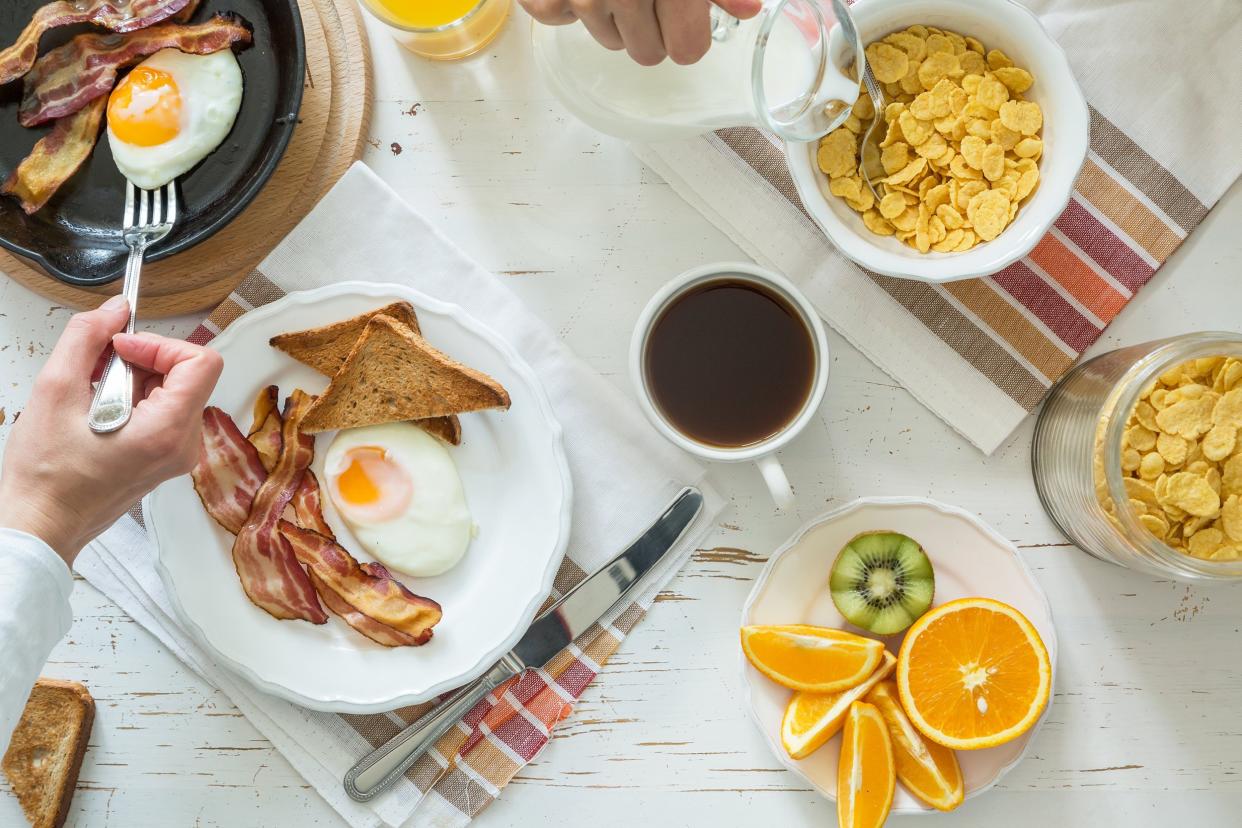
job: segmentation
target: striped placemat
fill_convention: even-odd
[[[1144,138],[1161,146],[1163,163],[1096,107],[1091,108],[1090,151],[1068,207],[1028,257],[988,277],[938,285],[886,277],[860,269],[834,249],[804,209],[786,165],[783,144],[752,127],[732,128],[694,140],[634,146],[635,153],[760,263],[785,273],[804,288],[826,321],[959,432],[987,453],[995,451],[1205,217],[1212,205],[1242,171],[1242,153],[1218,151],[1235,124],[1242,130],[1242,108],[1236,104],[1242,60],[1212,39],[1197,41],[1192,32],[1177,41],[1178,74],[1168,79],[1175,93],[1152,94],[1137,73],[1157,70],[1129,65],[1120,44],[1144,36],[1157,43],[1171,11],[1167,4],[1130,0],[1149,14],[1129,14],[1130,40],[1109,39],[1090,54],[1074,22],[1097,24],[1102,11],[1063,0],[1039,0],[1067,33],[1061,39],[1088,94],[1106,78],[1111,85],[1099,94],[1116,113],[1118,98],[1151,108],[1135,121],[1148,131]],[[1195,30],[1212,26],[1242,32],[1242,6],[1211,0]],[[1168,149],[1167,136],[1153,130],[1157,122],[1186,139],[1202,141],[1201,154],[1184,144]],[[1213,84],[1231,67],[1237,70],[1219,94]],[[1233,106],[1202,105],[1232,93]],[[1183,124],[1198,121],[1198,133]],[[1200,182],[1195,192],[1184,182]]]

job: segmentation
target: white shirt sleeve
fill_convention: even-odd
[[[27,533],[0,527],[0,756],[7,750],[12,732],[19,719],[31,690],[51,651],[71,627],[72,615],[69,599],[73,583],[69,569],[61,558],[41,540]]]

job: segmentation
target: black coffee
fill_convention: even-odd
[[[811,392],[815,371],[815,355],[811,332],[796,310],[783,298],[761,285],[734,278],[725,277],[694,288],[675,299],[657,319],[647,340],[644,363],[647,386],[657,407],[670,424],[694,441],[732,449],[758,443],[778,433],[801,412]]]

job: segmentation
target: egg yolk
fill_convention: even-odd
[[[167,143],[180,133],[182,104],[180,92],[173,76],[161,70],[140,66],[133,70],[111,95],[107,111],[108,122],[112,131],[120,141],[131,145],[147,147]]]
[[[343,512],[368,522],[386,522],[404,513],[412,500],[413,488],[410,476],[402,467],[390,459],[384,449],[376,447],[357,447],[346,452],[342,469],[333,479],[337,503]]]

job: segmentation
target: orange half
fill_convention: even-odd
[[[887,726],[876,706],[863,702],[854,702],[851,706],[845,722],[838,772],[837,799],[839,828],[880,828],[888,816],[894,795],[896,778],[893,748]]]
[[[1050,659],[1040,636],[1028,619],[1011,606],[989,599],[967,597],[930,610],[910,627],[898,656],[897,685],[903,707],[916,728],[934,742],[960,751],[993,747],[1016,739],[1035,725],[1049,701],[1052,679]]]
[[[895,682],[882,680],[866,695],[866,701],[876,706],[887,725],[893,744],[897,778],[909,792],[925,804],[942,811],[951,811],[964,802],[964,779],[954,751],[924,738],[912,724],[902,708]]]
[[[742,649],[752,665],[770,679],[790,689],[819,693],[837,692],[860,684],[870,676],[879,664],[885,649],[882,642],[834,629],[804,625],[742,627],[740,633]]]
[[[802,759],[814,752],[841,730],[852,703],[860,700],[878,683],[892,673],[896,665],[896,658],[885,650],[880,666],[862,683],[847,690],[829,694],[796,692],[790,700],[782,720],[781,738],[783,746],[793,759]]]

